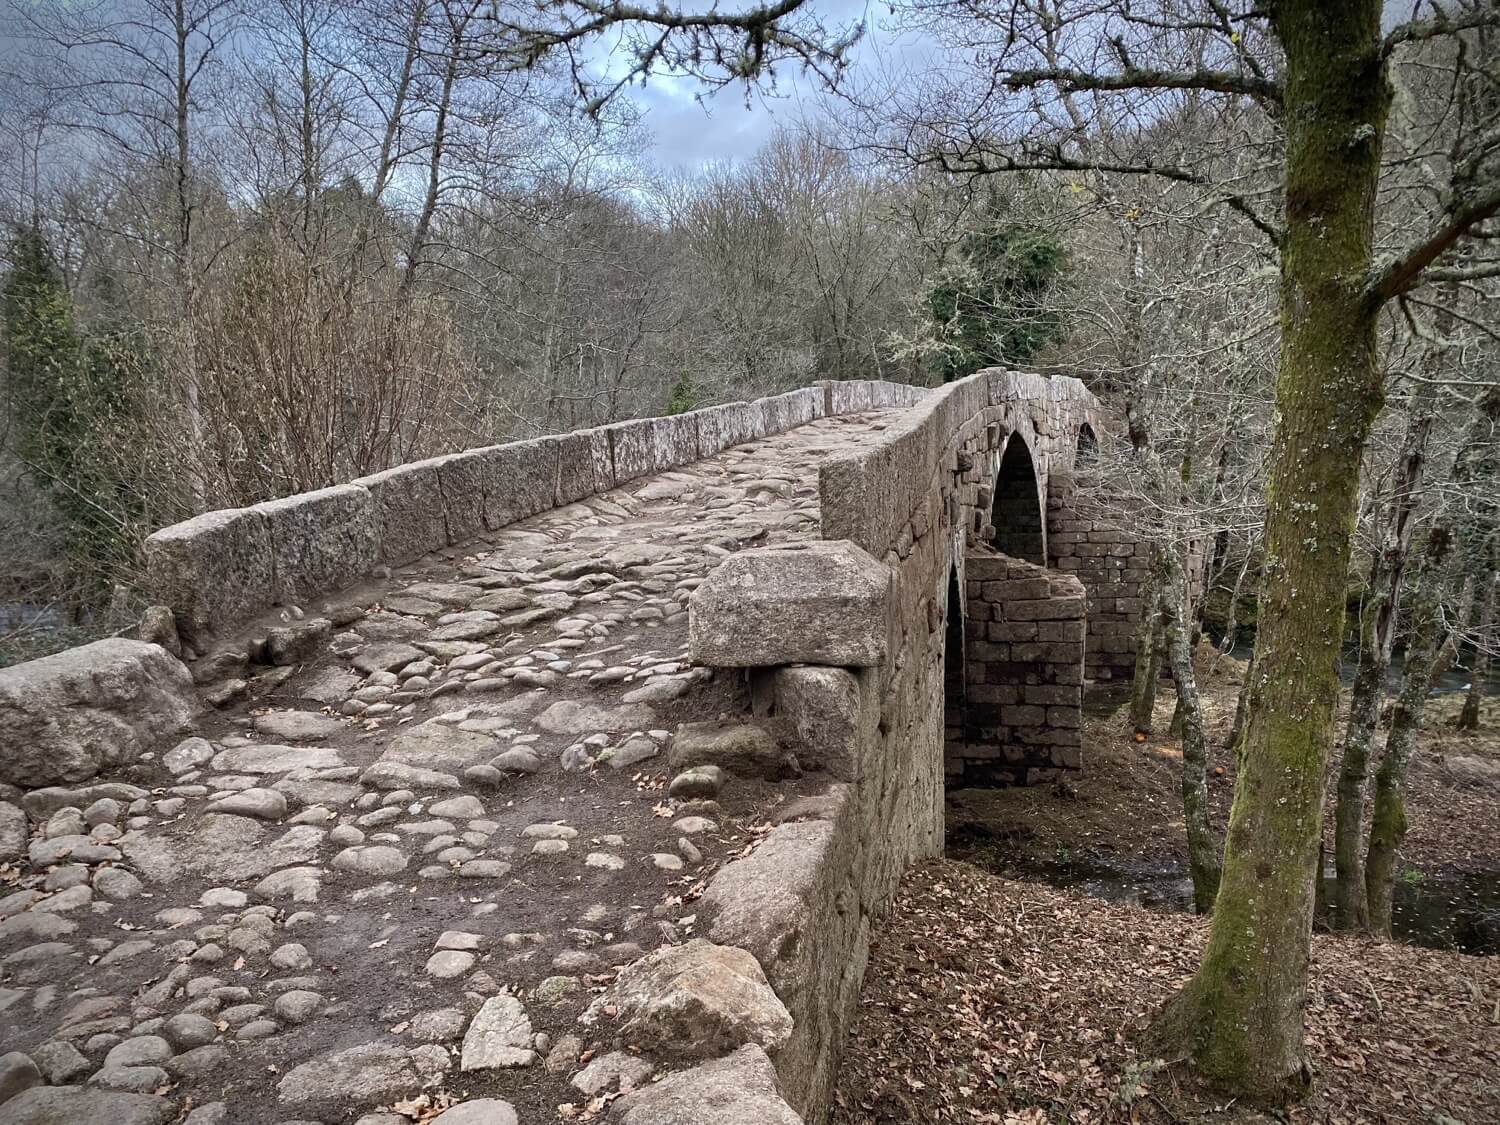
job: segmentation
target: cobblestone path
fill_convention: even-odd
[[[194,669],[220,704],[188,739],[98,785],[0,795],[0,832],[29,834],[29,862],[0,874],[0,1097],[41,1080],[49,1084],[0,1103],[0,1122],[112,1125],[315,1122],[402,1125],[458,1102],[445,1125],[532,1125],[594,1116],[611,1091],[648,1080],[654,1062],[604,1044],[579,1018],[620,967],[654,948],[693,937],[695,889],[775,815],[775,805],[827,787],[813,778],[774,785],[696,770],[674,784],[670,749],[676,724],[744,710],[740,677],[691,666],[687,653],[687,598],[708,570],[738,548],[817,536],[817,464],[885,426],[887,415],[832,417],[512,526],[445,560],[408,567],[315,608],[274,635],[279,668],[209,656]]]

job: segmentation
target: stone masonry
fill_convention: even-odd
[[[789,1103],[812,1113],[799,1050],[812,1037],[838,1045],[814,987],[804,1002],[781,975],[778,995],[731,914],[698,899],[720,877],[770,910],[755,864],[735,866],[775,817],[816,846],[849,762],[824,764],[794,728],[734,726],[702,739],[702,718],[748,711],[740,675],[692,664],[688,650],[688,598],[713,568],[751,545],[783,550],[818,542],[818,465],[878,435],[896,415],[878,412],[822,419],[549,511],[236,633],[220,622],[215,646],[184,668],[159,647],[130,642],[173,668],[195,706],[100,776],[25,792],[0,785],[0,862],[16,866],[0,906],[0,1118],[5,1125],[145,1123],[411,1125],[393,1103],[449,1104],[438,1125],[548,1125],[564,1104],[595,1118],[618,1093],[614,1116],[645,1125],[659,1120],[655,1076],[672,1073],[698,1097],[733,1107],[720,1125],[799,1121]],[[793,677],[781,696],[810,738],[834,740],[849,700]],[[766,854],[785,889],[801,856],[785,845]]]
[[[770,399],[452,455],[271,505],[200,517],[154,536],[148,565],[169,610],[155,615],[164,646],[180,643],[197,698],[122,755],[88,753],[104,775],[28,792],[0,785],[0,857],[19,873],[0,905],[0,1009],[9,1031],[0,1065],[0,1125],[403,1123],[415,1112],[439,1125],[540,1125],[563,1116],[640,1125],[792,1125],[823,1120],[872,935],[904,868],[943,847],[945,686],[961,691],[964,741],[1000,756],[961,758],[963,783],[1031,780],[1077,764],[1085,595],[1078,576],[994,552],[1007,528],[1046,541],[1046,506],[1098,404],[1074,381],[992,370],[930,392],[872,382],[833,383]]]
[[[1055,779],[1064,770],[1081,768],[1080,717],[1084,660],[1085,594],[1078,578],[985,550],[966,557],[967,604],[964,617],[964,697],[958,729],[946,731],[945,770],[948,786],[1030,784]]]

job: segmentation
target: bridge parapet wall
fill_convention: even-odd
[[[711,940],[752,950],[795,1022],[793,1036],[773,1060],[788,1101],[811,1122],[826,1117],[840,1047],[857,1001],[872,929],[909,864],[943,849],[945,655],[950,584],[964,597],[968,559],[991,536],[993,484],[1009,441],[1022,440],[1036,469],[1037,511],[1041,512],[1051,469],[1072,467],[1080,423],[1098,426],[1097,403],[1078,381],[990,370],[931,392],[857,453],[825,463],[819,475],[824,545],[801,552],[744,552],[711,573],[692,599],[694,661],[747,668],[760,710],[795,729],[805,746],[805,767],[826,769],[833,782],[824,798],[788,813],[751,854],[726,866],[705,891],[703,914]],[[1026,567],[1025,576],[1046,575],[1046,604],[1067,652],[1049,650],[1047,683],[1028,684],[1026,672],[1013,675],[1014,687],[1066,688],[1075,713],[1081,692],[1083,589],[1075,578],[990,554],[983,567]],[[796,573],[809,571],[808,553],[844,561],[851,579],[841,585],[831,564],[816,567],[824,606],[809,608]],[[1038,730],[1064,729],[1065,701],[1041,708]],[[1037,739],[1037,751],[1053,769],[1056,749],[1076,750],[1076,720],[1063,748]],[[819,650],[836,639],[841,650],[862,655],[836,668]],[[842,625],[816,641],[800,633],[836,614]],[[978,576],[980,604],[988,608],[983,584],[1003,580],[987,570]],[[779,597],[798,608],[780,615],[765,608]],[[878,599],[882,612],[863,612]]]
[[[432,553],[460,547],[519,520],[602,493],[636,478],[697,461],[737,445],[802,425],[826,415],[910,405],[923,389],[878,380],[823,384],[752,402],[729,403],[675,416],[634,420],[587,430],[468,450],[399,466],[340,485],[243,508],[212,511],[155,532],[145,542],[147,596],[171,609],[180,634],[190,643],[276,607],[297,605],[352,585],[382,565],[402,566]]]

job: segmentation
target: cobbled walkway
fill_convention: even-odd
[[[824,420],[517,524],[439,565],[417,565],[350,593],[279,635],[302,659],[282,668],[224,666],[205,690],[228,703],[167,753],[74,792],[44,791],[26,797],[27,826],[14,805],[0,804],[0,831],[30,831],[29,862],[0,873],[0,1107],[0,1122],[117,1125],[316,1122],[397,1125],[440,1118],[447,1125],[524,1125],[599,1117],[612,1092],[649,1080],[654,1061],[614,1048],[578,1019],[619,968],[658,946],[692,937],[696,891],[717,867],[752,840],[780,803],[827,785],[722,779],[699,771],[673,785],[666,759],[675,725],[744,709],[739,677],[691,666],[687,652],[687,598],[709,569],[741,547],[816,537],[818,463],[887,425],[878,413]]]

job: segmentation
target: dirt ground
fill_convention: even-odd
[[[874,946],[836,1097],[835,1125],[909,1125],[950,1122],[1040,1125],[1045,1122],[1241,1122],[1270,1120],[1196,1087],[1183,1069],[1137,1053],[1136,1033],[1195,967],[1208,928],[1203,919],[1106,903],[1077,891],[999,879],[963,862],[936,861],[911,871]],[[1313,939],[1307,1037],[1316,1080],[1313,1094],[1282,1119],[1297,1123],[1399,1122],[1426,1125],[1479,1125],[1500,1120],[1500,960],[1320,934]]]
[[[959,1122],[973,1123],[1254,1121],[1269,1120],[1196,1085],[1187,1069],[1139,1053],[1139,1031],[1196,966],[1208,923],[1191,915],[1110,902],[1078,889],[1037,882],[1090,863],[1129,872],[1175,871],[1186,860],[1180,794],[1180,740],[1167,735],[1174,693],[1163,684],[1151,738],[1132,742],[1123,708],[1092,705],[1084,725],[1085,770],[1059,787],[954,792],[948,806],[949,858],[910,871],[889,917],[879,926],[837,1096],[836,1125]],[[1319,933],[1313,939],[1307,1039],[1316,1079],[1311,1096],[1280,1119],[1300,1123],[1406,1122],[1433,1125],[1500,1123],[1500,958]],[[1493,889],[1500,858],[1500,700],[1488,700],[1478,734],[1459,734],[1449,727],[1461,699],[1435,699],[1411,767],[1407,801],[1411,826],[1398,869],[1400,879],[1466,878]],[[1245,666],[1228,658],[1200,664],[1213,757],[1210,790],[1216,827],[1224,829],[1235,766],[1224,747]]]
[[[1131,740],[1125,707],[1090,705],[1084,721],[1084,770],[1058,788],[963,790],[949,796],[950,856],[967,858],[976,843],[989,851],[987,866],[1003,867],[1006,860],[1067,863],[1087,854],[1143,867],[1180,864],[1186,857],[1180,788],[1181,740],[1167,733],[1175,695],[1165,681],[1158,694],[1153,734],[1140,744]],[[1402,850],[1400,871],[1410,878],[1414,873],[1462,875],[1500,872],[1500,699],[1486,699],[1479,732],[1457,732],[1450,727],[1462,698],[1452,695],[1433,698],[1410,768],[1406,800],[1410,828]],[[1227,656],[1216,660],[1205,655],[1198,661],[1211,754],[1209,792],[1215,826],[1221,833],[1227,820],[1236,767],[1225,746],[1246,665]],[[1326,843],[1331,866],[1333,786],[1330,778]]]

